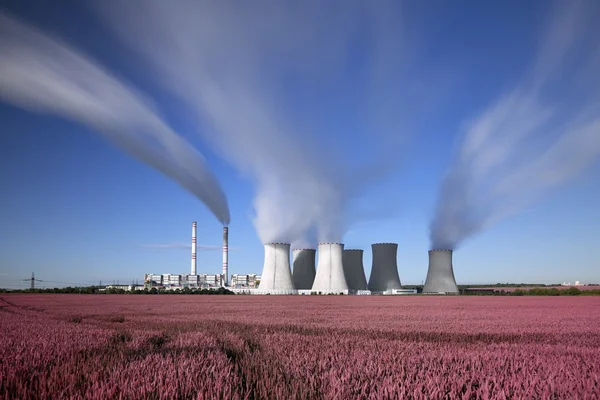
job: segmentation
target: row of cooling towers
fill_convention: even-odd
[[[293,271],[290,266],[290,244],[282,243],[269,243],[264,246],[265,256],[259,289],[263,291],[288,293],[295,290],[308,290],[325,293],[335,293],[351,291],[369,290],[373,292],[383,292],[402,288],[397,266],[397,243],[380,243],[372,244],[372,267],[368,283],[364,272],[363,259],[363,249],[344,249],[344,245],[339,243],[322,243],[318,245],[318,265],[316,265],[317,249],[293,249]],[[454,277],[451,250],[430,250],[429,255],[429,264],[427,276],[423,291],[427,293],[457,293],[458,289]],[[223,272],[226,287],[228,283],[228,227],[223,227]],[[196,243],[197,223],[192,222],[192,233],[191,275],[195,275],[197,271]]]
[[[265,256],[259,290],[269,292],[291,292],[295,290],[307,290],[324,293],[335,293],[368,290],[372,292],[384,292],[402,288],[397,266],[397,243],[380,243],[372,244],[372,266],[369,280],[367,281],[363,264],[363,249],[344,249],[344,245],[339,243],[322,243],[318,245],[318,263],[316,265],[317,249],[292,249],[292,269],[290,265],[290,245],[285,243],[269,243],[264,246]],[[453,271],[451,250],[430,250],[429,255],[429,267],[423,293],[458,293]]]

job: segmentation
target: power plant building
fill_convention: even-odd
[[[228,227],[223,227],[223,261],[221,274],[197,274],[197,224],[194,220],[192,224],[191,266],[189,274],[144,274],[145,288],[157,288],[162,290],[193,289],[227,287],[236,293],[245,294],[318,294],[395,295],[416,293],[416,289],[402,289],[397,264],[398,243],[372,243],[372,267],[368,282],[364,269],[362,249],[344,249],[344,243],[319,243],[318,249],[294,249],[292,253],[292,265],[290,265],[290,243],[268,243],[264,245],[264,261],[262,274],[234,274],[228,279]],[[423,293],[458,293],[452,265],[452,250],[429,250],[429,267]]]
[[[197,275],[185,274],[163,274],[159,275],[155,274],[145,274],[145,288],[152,288],[154,287],[168,289],[196,288],[210,288],[223,287],[225,279],[223,275],[219,274],[201,274]]]
[[[257,282],[260,281],[260,277],[255,274],[247,274],[243,275],[239,274],[233,274],[231,277],[231,287],[236,288],[257,288]]]
[[[200,287],[200,283],[199,276],[197,275],[187,275],[186,278],[187,287],[194,288],[198,288]]]
[[[315,269],[315,265],[316,249],[292,249],[293,261],[293,269],[292,276],[295,289],[300,290],[308,290],[312,288],[315,277],[316,270]]]
[[[429,263],[427,275],[423,291],[423,293],[458,293],[459,291],[454,276],[452,260],[452,250],[429,250]]]
[[[384,292],[397,289],[401,289],[401,284],[398,272],[397,263],[397,251],[398,245],[395,243],[376,243],[372,245],[372,267],[368,285],[369,290],[373,292]]]

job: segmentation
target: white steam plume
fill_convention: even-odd
[[[228,224],[230,217],[226,198],[216,178],[209,169],[203,157],[188,143],[174,132],[150,107],[139,93],[114,77],[107,71],[93,61],[66,44],[0,11],[0,99],[29,110],[59,115],[86,125],[101,134],[123,150],[171,178],[200,199],[223,224]]]
[[[200,131],[235,167],[251,177],[256,185],[255,226],[262,242],[282,241],[295,242],[313,234],[317,240],[340,241],[346,227],[348,199],[362,190],[373,174],[359,174],[340,160],[345,148],[344,143],[331,143],[326,139],[331,133],[320,118],[327,119],[327,112],[314,105],[323,101],[321,88],[351,81],[357,89],[362,85],[376,87],[389,89],[391,83],[382,78],[399,74],[396,65],[399,60],[381,57],[384,52],[391,56],[400,49],[391,45],[400,41],[400,35],[394,31],[398,25],[385,2],[370,6],[360,1],[326,2],[319,1],[287,2],[263,0],[252,2],[223,0],[215,2],[180,0],[176,6],[162,0],[132,0],[124,2],[96,2],[97,8],[119,35],[150,61],[161,75],[159,80],[180,96],[193,109],[204,126]],[[374,43],[372,65],[367,66],[368,83],[346,79],[342,64],[357,28],[367,24]],[[384,110],[369,101],[368,107],[360,102],[366,94],[375,97],[379,94],[362,91],[351,99],[358,114]],[[369,117],[381,124],[373,135],[387,136],[392,130],[396,135],[399,126],[383,122],[379,115]],[[385,98],[387,114],[398,115],[394,100],[398,94]],[[289,90],[289,81],[299,86],[301,90]],[[384,166],[378,166],[380,176]]]
[[[469,125],[455,159],[442,185],[436,212],[431,224],[431,248],[456,248],[467,238],[503,219],[516,213],[548,193],[552,189],[571,180],[600,158],[600,32],[593,17],[598,15],[598,2],[573,1],[559,4],[568,6],[566,10],[556,10],[531,70],[521,85],[502,97]]]

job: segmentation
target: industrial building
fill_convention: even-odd
[[[233,288],[257,288],[261,278],[261,276],[254,274],[247,274],[243,275],[239,274],[233,274],[231,277],[231,281],[230,286]]]
[[[195,275],[189,274],[145,274],[145,287],[150,289],[154,287],[168,289],[176,289],[189,288],[193,289],[198,288],[216,288],[224,286],[225,278],[222,274],[199,274]]]
[[[191,260],[190,274],[162,274],[146,273],[144,279],[144,288],[158,288],[168,290],[185,289],[183,288],[197,289],[216,288],[229,286],[228,273],[228,227],[223,227],[223,261],[221,274],[198,274],[197,257],[197,222],[192,223]],[[245,274],[247,275],[233,274],[231,285],[237,288],[255,288],[260,281],[260,276],[255,274]]]

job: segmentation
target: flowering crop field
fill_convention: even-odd
[[[538,286],[516,287],[496,286],[478,287],[480,288],[472,287],[468,289],[475,290],[488,290],[492,289],[497,291],[512,292],[519,290],[523,290],[525,291],[533,289],[552,289],[565,290],[571,288],[575,288],[580,291],[600,290],[600,285],[589,285],[585,286]]]
[[[0,398],[38,399],[84,398],[163,399],[466,399],[598,399],[600,395],[600,297],[566,297],[392,296],[247,296],[0,294]]]

